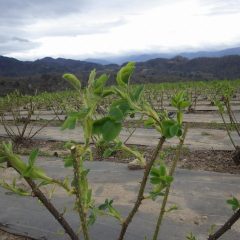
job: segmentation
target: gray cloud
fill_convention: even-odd
[[[85,5],[86,0],[74,0],[68,1],[62,0],[64,1],[58,0],[40,0],[42,1],[34,0],[1,0],[0,4],[1,8],[1,13],[0,18],[3,20],[9,21],[10,24],[15,23],[20,23],[18,24],[26,23],[30,21],[33,21],[37,19],[47,17],[47,18],[58,17],[62,15],[70,14],[71,13],[78,12],[81,10],[81,6]]]
[[[26,39],[23,39],[18,37],[14,37],[10,39],[5,39],[0,37],[0,54],[5,55],[3,54],[7,54],[10,52],[15,52],[20,51],[22,52],[27,51],[30,49],[31,49],[35,48],[39,46],[39,43],[30,41]]]
[[[119,18],[119,19],[112,21],[93,23],[89,24],[85,22],[78,22],[74,24],[69,25],[69,23],[68,22],[62,23],[60,28],[54,28],[50,26],[49,28],[42,30],[43,31],[39,30],[34,34],[35,37],[46,36],[68,36],[87,35],[101,33],[105,33],[112,29],[112,28],[124,25],[127,21],[123,18]]]
[[[127,23],[127,15],[139,14],[150,9],[179,2],[176,0],[90,0],[0,0],[0,7],[1,11],[0,18],[0,54],[9,54],[33,49],[39,46],[38,39],[43,37],[62,36],[70,36],[85,35],[110,32],[113,28],[121,26]],[[203,8],[203,15],[213,15],[226,14],[240,12],[240,0],[199,0]],[[34,29],[34,24],[41,23],[41,21],[50,22],[45,27],[41,27]],[[100,18],[104,15],[104,19]]]
[[[36,37],[31,35],[31,32],[26,31],[25,27],[30,25],[42,19],[55,19],[60,18],[69,14],[73,14],[81,11],[81,7],[83,7],[88,0],[73,0],[69,1],[53,0],[1,0],[0,3],[1,14],[0,15],[0,55],[10,53],[14,51],[23,51],[32,49],[40,45],[34,41],[36,41]]]
[[[29,40],[17,37],[14,37],[10,40],[17,41],[23,43],[30,43],[30,41]]]
[[[87,23],[81,20],[81,16],[87,13],[87,11],[95,11],[98,0],[40,0],[42,1],[34,0],[0,0],[0,7],[1,11],[0,18],[0,55],[23,49],[26,50],[29,46],[29,50],[37,46],[35,42],[37,38],[52,36],[72,36],[107,32],[111,28],[125,24],[124,18],[120,17],[114,20],[110,19],[109,21],[92,23]],[[69,24],[67,21],[61,25],[55,26],[51,28],[51,25],[45,29],[31,29],[31,25],[40,21],[43,20],[55,21],[57,23],[58,19],[70,17],[75,15],[79,16],[79,20],[74,23]],[[108,5],[103,3],[102,8],[106,10]],[[24,40],[29,39],[28,42]],[[18,36],[17,38],[13,36]]]
[[[147,1],[147,5],[145,0],[134,0],[130,1],[126,0],[105,1],[91,0],[51,0],[0,0],[0,7],[1,11],[0,18],[0,54],[6,54],[18,51],[30,50],[37,47],[39,44],[35,43],[37,39],[42,37],[57,36],[73,36],[108,32],[112,28],[120,26],[126,23],[126,21],[122,16],[127,13],[134,11],[142,7],[151,6],[155,3],[156,4],[160,0],[151,0]],[[75,22],[61,22],[61,24],[54,27],[50,25],[43,29],[32,29],[29,26],[42,21],[55,21],[56,23],[63,18],[70,18],[74,16],[78,16]],[[107,15],[113,15],[117,13],[116,17],[103,21],[98,17],[98,13],[105,14],[107,19]],[[93,13],[93,20],[89,23],[83,20],[89,14]]]

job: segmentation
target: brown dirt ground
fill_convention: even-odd
[[[232,157],[233,151],[211,150],[191,150],[187,148],[183,148],[180,160],[177,166],[180,168],[210,171],[235,174],[240,174],[240,165],[238,166],[233,162]],[[70,152],[64,148],[64,143],[56,141],[45,141],[35,140],[22,145],[19,149],[19,154],[28,155],[34,147],[40,149],[40,155],[45,156],[54,156],[61,157],[65,156]],[[101,153],[94,148],[94,161],[109,161],[114,162],[127,163],[133,160],[132,156],[120,151],[108,158],[101,157]],[[167,165],[171,164],[171,160],[173,159],[175,150],[174,148],[165,148],[163,152],[160,155],[160,159],[165,159],[163,160]],[[152,147],[142,146],[135,146],[131,145],[131,148],[136,148],[140,150],[146,156],[146,160],[150,158],[151,154],[154,150]]]

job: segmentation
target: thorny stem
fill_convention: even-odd
[[[84,209],[84,207],[82,201],[82,190],[79,182],[81,177],[80,174],[80,166],[79,162],[80,160],[80,156],[78,156],[77,150],[75,146],[74,145],[71,149],[71,153],[73,158],[74,172],[74,178],[76,195],[76,199],[77,209],[81,223],[83,233],[84,237],[85,240],[89,240],[90,239],[89,236],[87,224],[86,219],[86,215]]]
[[[33,193],[33,196],[36,196],[42,203],[46,208],[53,216],[59,223],[64,229],[66,233],[70,236],[71,240],[78,240],[78,236],[77,235],[69,224],[63,216],[47,198],[44,194],[38,187],[34,181],[30,178],[26,177],[24,177],[25,180],[31,188]],[[8,161],[9,167],[11,166],[12,167]],[[17,171],[18,173],[17,169],[13,168]]]
[[[78,240],[78,236],[77,235],[68,223],[63,216],[54,206],[46,197],[42,192],[37,186],[33,180],[29,178],[25,177],[24,178],[28,184],[31,188],[34,194],[43,204],[54,217],[64,229],[68,235],[69,235],[72,240]]]
[[[165,141],[165,137],[163,135],[160,139],[158,144],[151,158],[149,163],[147,163],[144,173],[139,190],[138,194],[137,199],[131,211],[127,217],[122,224],[122,226],[120,234],[118,240],[123,240],[126,233],[128,227],[132,220],[134,216],[137,212],[144,198],[144,192],[149,174],[152,167],[157,157],[159,152],[162,148]]]
[[[237,210],[239,211],[237,211],[229,218],[225,224],[221,227],[213,234],[209,236],[208,240],[215,240],[219,239],[222,235],[228,231],[239,218],[240,220],[240,209]]]
[[[153,237],[153,240],[157,240],[157,239],[162,221],[165,213],[166,206],[168,199],[169,194],[171,186],[171,184],[169,184],[166,189],[161,207],[161,208],[157,222],[155,230]],[[173,176],[174,173],[177,165],[177,163],[179,160],[182,148],[186,135],[188,126],[186,124],[184,131],[184,132],[181,138],[180,139],[179,145],[178,145],[175,157],[169,173],[169,176]]]

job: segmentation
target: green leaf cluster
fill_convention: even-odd
[[[240,202],[236,197],[232,197],[232,199],[228,199],[227,202],[232,208],[233,211],[235,211],[239,209],[240,209]]]
[[[190,106],[191,102],[187,100],[187,99],[186,95],[184,91],[180,92],[174,95],[171,100],[171,105],[179,110],[183,110],[187,107]]]
[[[120,213],[112,206],[113,202],[113,200],[110,200],[106,199],[104,203],[100,205],[99,205],[98,209],[102,211],[106,214],[113,217],[119,221],[120,222],[122,222],[122,218]]]
[[[152,168],[150,172],[150,183],[153,184],[153,189],[150,193],[150,197],[154,200],[155,200],[157,196],[162,196],[164,195],[163,191],[166,187],[170,185],[173,180],[173,177],[169,175],[168,174],[166,166],[162,164],[161,164],[157,167],[152,167]]]
[[[128,85],[132,74],[133,74],[135,68],[135,64],[134,62],[130,62],[125,65],[125,66],[121,68],[117,75],[117,79],[116,79],[119,86],[123,86],[124,87]]]
[[[62,130],[69,129],[75,129],[76,125],[78,121],[83,121],[86,117],[88,114],[90,110],[90,108],[84,108],[82,109],[78,112],[73,112],[69,114],[67,118],[64,122],[62,126]]]
[[[171,138],[175,136],[180,137],[182,134],[182,127],[179,123],[174,120],[163,120],[161,125],[162,131],[163,136],[167,138]]]

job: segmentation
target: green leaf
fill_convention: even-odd
[[[174,125],[169,128],[169,132],[172,137],[176,136],[178,132],[179,128],[180,127],[176,124]]]
[[[150,191],[150,196],[153,201],[155,201],[156,200],[158,196],[165,196],[163,195],[165,194],[160,191],[155,191],[157,192],[152,191],[151,193]]]
[[[234,211],[240,208],[240,203],[238,199],[234,197],[231,199],[227,200],[227,202],[230,206],[231,205],[233,211]]]
[[[151,176],[158,177],[160,176],[159,168],[153,167],[152,168],[150,174]]]
[[[116,107],[118,107],[120,109],[124,116],[125,116],[132,111],[132,110],[127,100],[121,99],[120,100],[114,101],[111,105],[110,109]]]
[[[177,210],[178,210],[178,206],[176,205],[174,205],[172,206],[165,211],[167,213]]]
[[[157,184],[161,183],[161,179],[158,177],[152,177],[151,176],[150,181],[152,184]]]
[[[179,92],[172,97],[171,101],[171,105],[178,109],[178,110],[182,110],[191,105],[191,102],[186,100],[186,96],[184,95],[186,95],[184,91],[180,91],[182,92]]]
[[[80,90],[81,88],[81,84],[80,80],[73,74],[67,73],[63,75],[63,78],[69,82],[76,90]]]
[[[104,117],[100,119],[94,121],[93,126],[93,134],[100,135],[102,134],[102,128],[105,123],[109,120],[111,120],[111,118],[109,117]]]
[[[68,116],[64,123],[63,124],[61,129],[63,130],[68,129],[74,129],[76,125],[77,121],[78,118],[75,116]]]
[[[105,122],[105,123],[102,128],[102,135],[104,140],[107,141],[111,141],[115,139],[119,134],[122,128],[122,124],[121,123],[117,123],[113,121],[109,121]]]
[[[135,64],[134,62],[130,62],[128,63],[120,69],[118,73],[117,74],[117,82],[119,86],[126,86],[128,83],[133,72],[135,68]]]
[[[174,178],[171,176],[165,176],[165,180],[167,184],[171,184],[169,183],[173,182]]]
[[[115,120],[116,122],[120,122],[122,121],[124,117],[122,111],[117,107],[112,107],[109,112],[109,116]]]
[[[70,113],[65,121],[62,126],[62,130],[64,130],[68,128],[69,129],[74,129],[78,120],[83,120],[88,114],[90,110],[90,108],[84,108],[78,112],[74,112]]]
[[[182,101],[182,103],[181,101],[179,105],[181,109],[185,109],[186,107],[190,106],[191,102],[187,101]]]
[[[90,72],[89,77],[88,84],[89,86],[93,86],[94,85],[94,81],[96,76],[96,70],[94,69]]]
[[[68,116],[73,117],[75,117],[79,120],[81,120],[85,118],[88,114],[90,110],[90,108],[85,108],[81,109],[81,110],[77,112],[73,112],[68,115]]]
[[[29,164],[30,167],[31,165],[31,168],[34,164],[38,155],[39,151],[38,149],[33,149],[35,150],[31,151],[29,158],[29,162],[28,160]]]
[[[112,89],[107,89],[109,90],[103,90],[102,95],[104,97],[108,96],[115,93]]]
[[[91,215],[90,213],[87,223],[88,227],[89,226],[93,225],[96,221],[97,217],[97,215],[96,211],[92,210]]]
[[[102,94],[104,86],[105,86],[105,84],[109,77],[105,74],[102,74],[99,78],[95,80],[93,85],[94,91],[94,93],[98,95]]]
[[[108,207],[108,203],[109,205],[108,200],[107,198],[104,203],[100,205],[99,205],[98,209],[101,210],[106,210]]]
[[[104,203],[104,204],[99,205],[98,209],[102,211],[105,211],[107,215],[109,215],[115,218],[121,222],[122,220],[120,213],[112,206],[113,202],[113,200],[110,200],[106,199]],[[109,211],[106,211],[107,210]]]
[[[159,175],[161,176],[165,176],[167,172],[166,169],[166,168],[162,163],[159,168]]]
[[[108,117],[104,117],[104,118],[94,121],[93,126],[93,134],[102,135],[103,139],[108,142],[114,140],[119,134],[122,128],[122,124],[115,121],[112,118]]]
[[[64,167],[72,167],[73,165],[73,160],[72,156],[68,155],[70,156],[65,157],[64,160]]]
[[[171,138],[177,135],[179,127],[178,123],[174,120],[166,120],[162,121],[162,132],[163,136],[167,138]]]
[[[169,128],[175,125],[177,123],[173,120],[165,120],[163,121],[163,125],[165,128]]]
[[[148,118],[148,119],[144,121],[144,126],[151,126],[155,124],[155,120],[154,122],[153,118]]]
[[[30,177],[31,176],[33,171],[33,167],[32,166],[28,166],[23,173],[22,173],[24,177]]]
[[[139,101],[139,100],[141,97],[144,89],[144,85],[139,85],[141,86],[136,87],[133,91],[131,95],[131,99],[136,102]]]
[[[176,135],[177,137],[181,137],[183,133],[181,128],[179,128],[177,134]]]

